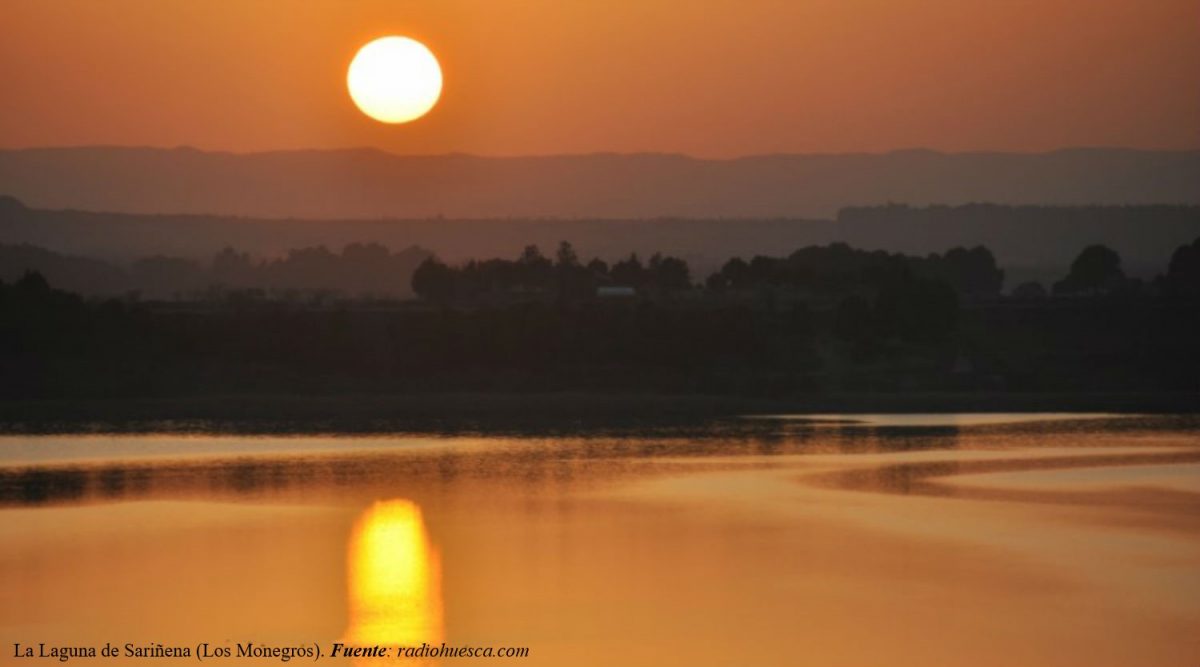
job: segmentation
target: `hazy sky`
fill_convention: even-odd
[[[0,40],[0,147],[99,144],[177,146],[242,151],[285,148],[371,146],[402,153],[533,154],[606,151],[659,151],[718,157],[770,152],[880,151],[913,146],[949,150],[1041,150],[1077,145],[1200,149],[1200,0],[226,0],[5,0]],[[360,45],[388,33],[420,38],[439,56],[446,74],[443,98],[430,115],[410,125],[390,126],[371,121],[354,107],[345,89],[345,68]]]

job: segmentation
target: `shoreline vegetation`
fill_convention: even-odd
[[[518,257],[449,264],[429,256],[412,272],[411,287],[421,299],[390,303],[367,299],[307,302],[241,291],[190,301],[95,300],[58,288],[34,270],[0,288],[0,430],[13,432],[158,430],[279,432],[518,431],[670,427],[734,415],[821,412],[957,412],[986,411],[1196,412],[1200,402],[1200,242],[1199,238],[1176,248],[1163,271],[1150,281],[1128,276],[1118,252],[1097,243],[1083,248],[1062,278],[1047,286],[1027,282],[1004,294],[1005,271],[983,245],[918,256],[856,249],[844,244],[806,246],[781,256],[733,257],[708,277],[694,275],[685,259],[669,255],[585,260],[564,240],[552,256],[530,244]]]
[[[54,286],[89,298],[210,299],[220,293],[257,292],[275,298],[340,300],[412,298],[411,273],[430,254],[451,265],[508,256],[531,244],[551,252],[563,240],[570,241],[581,262],[594,258],[615,264],[635,253],[644,259],[660,252],[686,261],[696,282],[702,282],[731,258],[752,259],[809,247],[837,244],[920,257],[958,247],[987,247],[1004,271],[1006,293],[1031,280],[1046,285],[1061,277],[1081,248],[1100,243],[1120,253],[1127,276],[1149,280],[1162,271],[1175,248],[1200,236],[1200,205],[1059,206],[1013,206],[989,204],[911,206],[899,204],[841,208],[835,218],[713,218],[549,219],[539,218],[304,220],[250,219],[213,216],[136,215],[81,211],[58,211],[29,208],[18,200],[0,193],[0,280],[15,281],[26,269],[40,272]]]
[[[764,415],[968,413],[1102,413],[1118,415],[1200,413],[1200,392],[1013,393],[977,392],[836,393],[770,398],[700,395],[562,392],[558,393],[456,393],[401,395],[221,395],[180,398],[111,398],[0,401],[0,434],[217,433],[241,434],[392,433],[559,433],[580,431],[613,432],[682,428],[701,422]]]

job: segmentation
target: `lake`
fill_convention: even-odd
[[[521,665],[1200,665],[1200,418],[1077,414],[771,415],[699,422],[693,426],[555,432],[272,436],[204,433],[0,436],[0,655],[4,664],[50,664],[15,657],[13,647],[188,647],[193,657],[142,659],[133,664],[179,664],[192,661],[203,643],[213,651],[306,647],[328,653],[332,645],[528,648],[528,655],[501,661]],[[472,664],[473,658],[383,660],[354,657],[333,664]],[[229,659],[228,664],[280,664],[280,657]]]

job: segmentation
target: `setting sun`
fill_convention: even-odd
[[[387,123],[405,123],[423,116],[437,103],[442,87],[442,72],[436,57],[425,45],[407,37],[389,36],[372,41],[360,49],[351,63],[347,75],[347,84],[351,97],[360,110],[375,120]]]

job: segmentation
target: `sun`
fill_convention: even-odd
[[[405,123],[421,117],[431,110],[440,97],[443,81],[441,68],[436,57],[424,44],[410,38],[398,36],[388,36],[371,41],[359,50],[350,64],[347,74],[347,85],[351,98],[362,112],[374,119],[386,123]]]

